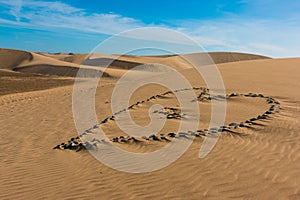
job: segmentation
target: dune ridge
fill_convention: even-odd
[[[45,75],[50,75],[70,77],[76,77],[77,73],[80,68],[90,74],[96,73],[102,71],[100,69],[90,68],[91,67],[80,66],[76,64],[60,61],[56,59],[48,57],[34,53],[23,51],[18,50],[0,49],[0,57],[1,61],[0,70],[8,70],[12,72],[22,72],[34,74]],[[104,77],[110,76],[107,73],[103,72]]]
[[[0,69],[12,69],[17,66],[27,61],[28,62],[33,60],[33,55],[29,52],[18,50],[6,49],[0,48],[0,61],[1,59],[0,65]]]
[[[217,64],[231,62],[261,59],[269,59],[268,57],[257,55],[241,53],[222,52],[200,53],[181,55],[157,56],[139,56],[115,55],[95,54],[98,58],[90,59],[86,59],[87,54],[62,54],[36,53],[17,50],[6,49],[0,48],[0,59],[1,61],[0,70],[7,70],[17,72],[30,73],[35,74],[60,76],[71,77],[75,77],[80,67],[85,69],[90,74],[96,73],[97,71],[101,71],[101,68],[92,68],[87,66],[109,66],[111,68],[126,70],[134,68],[140,65],[155,64],[163,64],[178,69],[182,69],[191,67],[184,58],[186,57],[190,59],[196,57],[203,60],[203,64],[207,63],[208,65],[213,63]],[[109,73],[103,72],[105,77],[109,76]]]
[[[212,58],[216,64],[223,63],[241,61],[246,60],[267,59],[271,59],[270,57],[248,53],[230,52],[209,52],[207,53],[200,53],[182,54],[183,56],[186,55],[191,55],[200,56],[204,54],[209,54]],[[73,55],[63,53],[57,54],[45,53],[41,53],[39,54],[43,55],[63,61],[79,64],[81,64],[84,60],[89,54],[71,54]],[[150,59],[169,58],[181,56],[181,55],[176,54],[172,55],[165,55],[149,56],[145,56],[123,55],[116,55],[100,54],[98,53],[99,56],[105,58],[103,57],[110,58],[117,57],[121,60],[128,61],[133,60],[131,61],[136,61],[140,58],[145,59]]]

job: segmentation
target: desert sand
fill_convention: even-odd
[[[74,79],[86,54],[57,54],[37,53],[6,49],[0,49],[0,94],[1,174],[0,199],[227,199],[231,198],[242,199],[300,199],[300,117],[299,70],[300,58],[272,59],[264,56],[236,53],[210,53],[222,76],[227,94],[262,94],[277,101],[281,105],[275,104],[277,110],[265,119],[259,119],[247,127],[239,127],[223,131],[217,144],[210,154],[201,160],[198,156],[200,147],[208,133],[195,138],[187,151],[177,160],[168,166],[154,172],[137,174],[122,172],[108,167],[97,160],[86,150],[74,151],[67,149],[52,149],[57,145],[78,136],[74,122],[72,110],[72,98]],[[90,73],[98,72],[105,73],[97,89],[95,107],[100,121],[113,114],[111,110],[111,95],[121,76],[137,65],[157,63],[171,66],[187,78],[193,87],[206,87],[202,79],[194,75],[195,71],[180,55],[166,56],[123,56],[99,54],[103,65],[112,60],[117,58],[107,70],[84,61],[84,68]],[[240,123],[264,113],[271,107],[266,98],[239,95],[227,99],[227,112],[224,126],[234,122]],[[111,143],[131,152],[147,152],[162,148],[168,141],[156,141],[137,138],[140,142],[111,142],[114,137],[127,136],[118,127],[114,121],[111,120],[101,125]],[[130,114],[135,123],[145,127],[149,122],[148,112],[151,105],[156,104],[179,109],[177,99],[170,93],[164,98],[157,97],[131,109]],[[136,91],[130,100],[131,104],[147,99],[152,96],[164,93],[170,89],[161,86],[148,84]],[[197,99],[201,112],[199,129],[206,130],[210,119],[210,101],[206,99]],[[180,119],[168,119],[161,133],[176,132]],[[144,73],[152,73],[155,77],[157,72],[135,70],[132,74],[139,76]],[[198,57],[202,54],[191,54],[190,57]],[[161,156],[161,160],[167,159]]]

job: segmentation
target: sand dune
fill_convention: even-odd
[[[24,62],[32,61],[33,57],[33,55],[29,52],[21,51],[19,50],[3,49],[1,47],[0,52],[0,58],[1,62],[0,65],[0,69],[12,69],[17,66]]]
[[[253,93],[260,93],[278,100],[283,109],[273,114],[270,118],[258,121],[249,127],[240,127],[229,132],[224,132],[212,152],[203,159],[199,159],[198,154],[205,137],[196,138],[184,155],[167,167],[151,173],[133,174],[122,172],[112,169],[99,162],[86,151],[57,150],[52,147],[77,135],[75,128],[72,110],[72,98],[73,86],[69,85],[73,78],[60,78],[51,76],[29,74],[36,73],[73,76],[72,72],[59,71],[61,66],[78,67],[78,65],[42,55],[13,51],[1,50],[1,81],[11,79],[3,89],[13,91],[0,96],[1,174],[0,199],[71,199],[78,198],[89,199],[93,198],[110,199],[225,199],[233,198],[242,199],[300,199],[300,173],[299,168],[300,160],[299,91],[299,70],[300,58],[244,60],[234,54],[221,54],[220,62],[230,62],[217,65],[223,78],[227,94],[236,93],[244,94]],[[113,114],[111,110],[111,96],[120,76],[128,70],[119,70],[123,61],[137,63],[152,63],[168,64],[179,70],[191,83],[194,87],[205,87],[204,81],[195,75],[195,71],[178,56],[160,57],[138,57],[126,56],[118,61],[118,70],[114,69],[107,73],[115,75],[104,79],[97,89],[95,105],[99,121]],[[270,106],[264,99],[239,96],[228,99],[227,106],[226,124],[232,122],[241,122],[266,111]],[[136,124],[145,125],[149,123],[149,108],[156,103],[170,107],[178,107],[178,102],[174,96],[170,94],[163,98],[153,99],[130,110],[131,115]],[[125,150],[135,152],[149,152],[163,147],[167,142],[144,141],[140,143],[112,143]],[[131,104],[167,91],[167,88],[153,84],[149,84],[137,90],[130,100]],[[209,101],[198,101],[201,111],[200,129],[206,129],[211,115]],[[118,136],[125,135],[112,120],[102,125],[109,139]],[[35,77],[36,84],[31,83],[32,90],[20,87],[16,89],[12,82],[23,81]],[[168,133],[178,127],[179,119],[169,119],[161,132]],[[71,81],[63,83],[55,85],[58,80]],[[140,76],[142,72],[134,71],[133,75]],[[50,81],[54,83],[50,90],[48,86]],[[161,159],[167,159],[165,154]],[[17,70],[23,73],[13,72]]]
[[[252,60],[267,59],[271,59],[268,57],[259,55],[251,54],[242,53],[232,52],[212,52],[214,53],[209,53],[209,54],[214,61],[214,63],[218,64],[232,62],[243,61]]]
[[[140,64],[157,63],[169,65],[176,69],[189,64],[185,61],[185,57],[189,58],[194,57],[203,58],[203,60],[212,59],[212,60],[207,61],[209,65],[213,62],[217,64],[240,61],[262,59],[270,59],[269,57],[258,55],[242,53],[228,52],[212,52],[207,54],[205,53],[199,53],[180,55],[151,56],[140,56],[118,55],[109,55],[97,53],[96,55],[99,59],[91,60],[85,60],[88,54],[76,54],[72,55],[66,54],[61,54],[57,55],[51,54],[42,54],[44,55],[64,61],[78,64],[82,64],[96,66],[105,66],[109,65],[114,68],[130,69]],[[210,56],[210,58],[206,57]]]
[[[180,55],[160,56],[131,56],[121,55],[123,56],[113,55],[98,54],[93,55],[93,59],[87,59],[88,54],[74,54],[74,55],[59,53],[61,54],[38,53],[34,53],[17,50],[4,49],[0,49],[0,57],[1,61],[0,70],[4,69],[19,72],[48,75],[75,77],[80,66],[83,68],[86,66],[97,66],[104,67],[108,66],[111,68],[126,70],[134,68],[140,65],[146,65],[146,68],[154,68],[156,63],[166,65],[176,69],[183,69],[191,67],[189,63],[185,60],[185,57],[189,59],[196,57],[202,59],[202,64],[212,64],[213,62],[217,64],[237,61],[261,59],[267,59],[267,57],[257,55],[237,53],[228,53],[224,52],[204,54],[204,53],[189,54],[181,56]],[[86,69],[90,74],[103,70],[100,68],[92,68],[86,67]],[[104,76],[108,76],[108,73],[104,73]]]
[[[9,70],[17,72],[22,72],[34,74],[47,75],[63,76],[70,77],[76,77],[78,71],[80,66],[76,64],[65,62],[59,60],[34,53],[16,50],[0,49],[0,57],[1,61],[0,70],[2,69]],[[82,66],[80,67],[86,70],[88,74],[91,74],[102,71],[99,69]],[[104,76],[108,76],[108,74],[104,72]]]
[[[88,54],[72,54],[72,55],[64,53],[53,54],[51,53],[39,53],[39,54],[49,57],[54,58],[59,60],[73,63],[77,64],[81,64]]]

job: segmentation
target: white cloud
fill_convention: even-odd
[[[20,0],[8,0],[6,1],[1,2],[3,1],[0,2],[1,3],[3,3],[10,6],[11,8],[9,12],[17,19],[15,20],[19,22],[20,20],[20,12],[22,8],[22,2],[24,1]]]
[[[300,32],[300,24],[299,20],[268,20],[241,18],[233,18],[231,19],[208,20],[204,21],[202,20],[196,21],[177,21],[177,26],[185,33],[193,38],[208,51],[240,51],[252,53],[259,53],[264,55],[277,57],[288,56],[288,57],[300,55],[300,41],[297,39]]]
[[[37,1],[30,0],[22,1],[17,0],[17,1],[12,0],[8,1],[4,0],[0,0],[0,5],[10,9],[9,13],[16,17],[16,21],[9,19],[0,18],[2,23],[13,25],[19,24],[19,25],[24,27],[40,29],[57,28],[63,28],[86,32],[90,32],[106,34],[114,34],[125,30],[142,26],[144,24],[140,21],[135,19],[122,16],[117,14],[105,13],[86,13],[84,9],[77,8],[61,2]],[[21,12],[19,11],[23,8]]]
[[[35,10],[40,9],[44,11],[46,10],[58,13],[69,14],[83,11],[83,9],[77,8],[64,3],[58,1],[54,2],[40,1],[29,1],[27,0],[23,2],[23,5],[28,8]]]

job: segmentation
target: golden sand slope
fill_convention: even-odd
[[[203,62],[207,62],[207,64],[216,63],[216,64],[246,60],[267,59],[269,58],[258,55],[238,53],[228,53],[224,52],[214,53],[209,53],[210,59],[207,54],[201,53],[189,54],[182,56],[178,55],[162,56],[145,56],[109,55],[97,53],[95,59],[87,59],[88,54],[76,54],[72,55],[68,54],[63,54],[35,53],[18,50],[4,49],[0,47],[0,70],[8,72],[23,72],[28,74],[51,75],[67,77],[76,77],[79,67],[84,68],[91,74],[104,69],[100,68],[108,66],[111,68],[126,70],[131,69],[137,66],[150,63],[153,64],[157,63],[166,65],[174,68],[178,70],[191,67],[189,63],[185,60],[185,57],[189,58],[198,57],[196,58],[203,57]],[[109,76],[109,74],[104,71],[104,76]],[[147,67],[153,68],[155,66],[151,65]],[[111,72],[114,73],[115,69]]]
[[[223,63],[233,62],[249,60],[264,59],[271,59],[268,57],[259,55],[243,53],[231,52],[212,52],[207,54],[213,59],[214,63],[218,64]],[[153,63],[157,62],[160,63],[164,62],[168,63],[173,59],[180,57],[180,55],[152,56],[138,56],[121,55],[123,56],[118,56],[118,60],[121,61],[146,63],[150,62]],[[83,64],[82,63],[88,54],[66,54],[60,53],[62,54],[56,54],[42,53],[42,55],[43,55],[63,61],[79,64]],[[194,53],[192,54],[187,54],[185,55],[198,56],[202,56],[206,54],[207,53]],[[116,57],[112,55],[100,54],[101,57],[106,58],[113,58]]]
[[[0,49],[0,95],[7,94],[30,91],[40,90],[67,85],[73,84],[74,80],[69,78],[76,76],[80,66],[78,64],[76,64],[60,61],[56,59],[48,57],[34,53],[17,50],[5,49]],[[87,74],[92,74],[96,72],[102,73],[101,69],[98,69],[94,67],[85,66],[81,66],[83,68],[86,70]],[[104,72],[104,77],[110,76]]]
[[[127,70],[142,64],[153,63],[158,63],[167,65],[179,70],[192,67],[179,55],[167,56],[146,56],[142,57],[130,56],[121,56],[101,54],[96,55],[100,58],[96,60],[97,67],[87,66],[88,65],[95,65],[95,61],[90,62],[88,61],[83,62],[89,54],[73,54],[73,55],[61,53],[57,54],[41,53],[35,53],[18,50],[0,48],[0,89],[1,87],[0,94],[8,94],[25,91],[32,91],[45,89],[72,84],[74,81],[66,77],[75,77],[80,67],[85,69],[88,75],[97,72],[103,73],[104,69],[97,66],[106,66],[108,63],[112,69],[107,69],[104,73],[104,77],[112,76],[113,77],[118,77],[125,73]],[[211,56],[215,63],[220,63],[244,60],[261,59],[266,59],[267,57],[256,55],[237,53],[228,53],[210,53]],[[199,54],[184,55],[191,58],[198,56],[207,57],[206,54],[201,53]],[[145,67],[145,70],[155,71],[155,66],[151,64]],[[84,66],[81,64],[87,64]],[[41,84],[36,84],[38,82]]]
[[[31,53],[29,52],[21,51],[19,50],[3,49],[0,48],[0,61],[1,59],[0,65],[0,69],[12,69],[16,66],[20,65],[21,63],[26,62],[32,61],[33,57]]]
[[[299,97],[299,69],[300,59],[278,59],[235,62],[218,65],[224,80],[227,92],[245,93],[249,92],[262,93],[280,100],[283,107],[281,112],[273,116],[270,120],[259,122],[260,126],[255,126],[250,129],[239,129],[245,136],[223,135],[214,149],[205,159],[198,159],[198,152],[203,140],[196,140],[184,155],[178,160],[167,167],[155,172],[143,174],[130,174],[114,170],[100,163],[85,151],[79,152],[52,150],[53,146],[76,135],[72,112],[72,86],[68,86],[40,91],[5,95],[0,97],[1,171],[0,199],[72,199],[76,198],[93,199],[218,199],[236,198],[243,199],[300,199],[300,182],[300,142],[299,110],[300,106]],[[244,101],[230,102],[226,121],[245,119],[266,109],[264,102],[253,100],[249,102]],[[110,95],[117,80],[108,77],[101,86],[97,89],[96,104],[99,120],[110,114]],[[135,93],[133,100],[143,99],[161,92],[166,89],[150,85]],[[137,123],[144,124],[147,118],[138,116],[146,115],[148,110],[146,106],[132,113]],[[186,68],[181,72],[189,78],[193,85],[199,86],[199,79],[194,78],[194,70]],[[123,145],[125,149],[143,152],[150,148],[146,143],[135,147]],[[203,119],[209,118],[210,112],[203,112]],[[159,102],[173,105],[174,100],[170,99],[170,102]]]
[[[80,66],[77,64],[66,62],[61,61],[54,58],[46,57],[46,56],[34,53],[16,50],[4,49],[0,49],[0,58],[1,62],[0,66],[0,70],[4,70],[12,72],[22,72],[34,74],[45,75],[52,75],[59,76],[74,77],[76,76]],[[98,71],[102,70],[86,66],[81,66],[91,73],[95,73]],[[108,76],[108,74],[104,72],[104,76]]]

